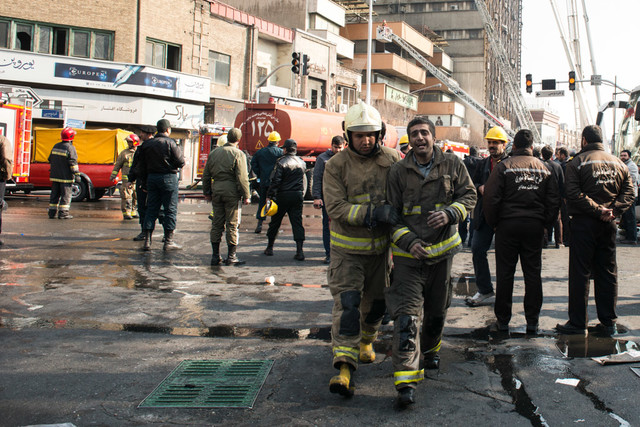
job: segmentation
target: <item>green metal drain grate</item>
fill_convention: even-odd
[[[153,392],[140,403],[139,408],[164,407],[203,408],[223,407],[252,408],[256,398],[273,364],[274,360],[184,360],[156,388]]]

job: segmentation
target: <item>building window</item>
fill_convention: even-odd
[[[146,52],[145,61],[147,65],[151,65],[160,68],[164,68],[179,71],[181,70],[181,46],[157,40],[147,39],[146,46]]]
[[[230,77],[230,62],[231,56],[212,51],[209,51],[209,76],[214,83],[219,84],[225,85],[229,85]]]
[[[357,101],[355,88],[337,85],[337,100],[338,104],[343,104],[347,106],[347,108],[355,104]]]
[[[113,33],[68,27],[59,27],[33,22],[6,20],[0,20],[0,48],[10,48],[18,50],[58,55],[70,55],[79,57],[109,60],[113,60]]]
[[[9,22],[5,21],[0,21],[0,48],[8,48],[9,46]]]

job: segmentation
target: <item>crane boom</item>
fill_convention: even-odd
[[[491,18],[484,0],[474,0],[483,22],[486,35],[493,53],[497,59],[501,74],[503,75],[506,88],[520,126],[528,128],[533,134],[535,143],[540,143],[541,139],[540,135],[531,115],[526,105],[518,84],[518,80],[515,76],[512,68],[510,64],[505,50],[499,40],[492,22]]]
[[[501,126],[513,138],[514,132],[506,127],[504,123],[460,87],[458,83],[437,67],[429,62],[424,56],[403,39],[393,33],[390,27],[384,26],[377,26],[376,39],[383,42],[394,42],[400,46],[406,51],[428,71],[445,85],[455,95],[463,102],[483,116],[483,118],[493,126]]]

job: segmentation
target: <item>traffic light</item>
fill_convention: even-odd
[[[574,91],[576,88],[575,82],[576,84],[575,75],[575,71],[570,71],[569,74],[569,90],[570,90]]]
[[[532,93],[532,74],[526,74],[526,92],[528,93]]]
[[[295,74],[300,74],[300,53],[298,52],[293,52],[292,54],[292,58],[291,65],[292,63],[291,71]]]
[[[309,73],[309,62],[310,58],[307,54],[303,54],[302,59],[302,75],[308,75]]]

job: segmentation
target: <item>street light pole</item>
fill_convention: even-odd
[[[368,30],[367,45],[367,59],[366,80],[367,84],[366,97],[366,103],[371,106],[371,63],[372,37],[372,5],[374,0],[369,0]]]

